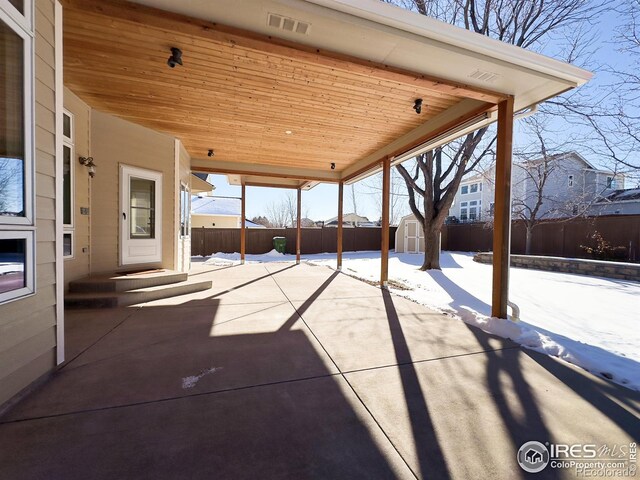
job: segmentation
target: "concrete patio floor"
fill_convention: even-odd
[[[214,281],[212,290],[127,308],[67,312],[67,362],[51,379],[0,418],[0,479],[308,479],[460,478],[513,479],[527,476],[516,463],[516,452],[522,443],[533,440],[567,443],[624,444],[639,438],[640,395],[554,359],[533,352],[324,267],[275,263],[225,267],[195,264],[193,274]],[[535,478],[574,478],[574,471],[546,469]]]

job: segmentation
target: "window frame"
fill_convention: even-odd
[[[181,239],[190,238],[191,224],[191,218],[190,214],[191,206],[191,192],[190,185],[186,183],[181,181],[180,184],[180,203],[179,232],[179,236]],[[182,221],[182,216],[183,212],[185,216],[185,227],[183,230]],[[183,204],[182,200],[183,198],[183,190],[185,194],[184,198],[188,201]]]
[[[6,0],[0,0],[0,21],[5,23],[15,33],[22,38],[24,43],[23,60],[24,69],[23,74],[24,109],[24,158],[23,162],[24,168],[23,174],[24,182],[24,217],[0,216],[0,229],[9,226],[15,226],[34,227],[35,216],[34,211],[35,201],[34,194],[35,190],[34,186],[35,182],[34,167],[35,137],[33,123],[35,117],[34,84],[34,45],[33,32],[26,28],[26,23],[16,21],[10,13],[7,7],[14,11],[16,15],[21,16],[17,10]],[[31,7],[31,2],[27,0],[25,4],[25,15]]]
[[[64,148],[67,147],[70,149],[70,206],[70,223],[63,223],[63,228],[66,232],[75,228],[75,183],[76,179],[75,177],[76,173],[75,156],[75,121],[74,114],[65,109],[63,111],[63,120],[65,115],[70,118],[70,138],[63,134],[63,157],[64,155]],[[64,207],[64,190],[63,193],[63,209]],[[63,211],[63,220],[64,218],[64,209]]]
[[[461,188],[461,195],[465,195],[469,194],[469,185],[462,185]],[[467,191],[465,192],[464,190],[466,187]]]
[[[0,305],[29,296],[36,294],[35,283],[35,272],[36,268],[35,261],[35,235],[33,230],[16,230],[14,231],[0,230],[0,239],[25,239],[25,263],[24,268],[25,282],[25,286],[19,289],[6,292],[0,294]]]
[[[75,234],[74,230],[65,230],[63,233],[63,260],[67,260],[75,258]],[[71,239],[71,254],[69,255],[64,255],[64,236],[69,235]]]
[[[478,193],[479,189],[478,184],[476,183],[474,183],[469,186],[469,194]],[[474,189],[475,186],[475,191]]]
[[[24,216],[20,217],[0,216],[0,239],[25,239],[24,275],[25,281],[25,286],[8,292],[0,293],[0,305],[31,296],[36,294],[36,245],[35,222],[35,83],[35,46],[33,26],[33,13],[34,5],[33,0],[24,0],[24,16],[7,0],[0,0],[0,21],[21,38],[23,42],[23,111],[24,121],[23,130],[24,134],[23,177],[23,206]]]

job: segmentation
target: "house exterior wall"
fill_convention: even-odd
[[[212,215],[202,215],[192,214],[192,228],[236,228],[240,227],[240,216],[236,216],[228,215],[230,216]]]
[[[96,177],[92,180],[91,201],[93,208],[91,219],[91,273],[113,272],[125,267],[120,267],[120,231],[122,214],[120,205],[119,170],[120,165],[127,165],[157,171],[163,173],[162,216],[162,261],[158,263],[146,263],[139,265],[127,265],[125,269],[133,269],[137,267],[159,267],[173,269],[176,264],[175,233],[177,225],[175,206],[176,195],[175,188],[176,162],[175,139],[171,137],[93,109],[91,113],[91,154],[96,164]]]
[[[51,371],[56,366],[56,329],[58,321],[56,307],[56,158],[57,151],[56,124],[59,118],[55,98],[62,93],[56,91],[56,55],[60,54],[61,45],[56,35],[56,9],[54,0],[38,0],[34,5],[35,29],[35,174],[36,196],[35,208],[36,272],[36,294],[0,305],[0,406],[6,402],[41,376]]]
[[[71,163],[75,172],[73,193],[74,197],[73,222],[73,257],[64,259],[64,279],[66,288],[71,281],[88,276],[90,272],[90,222],[91,206],[90,195],[91,181],[87,169],[78,163],[79,157],[90,157],[91,108],[70,90],[65,87],[64,92],[64,108],[73,115],[74,147]],[[89,208],[89,215],[81,214],[81,208]]]
[[[475,206],[479,207],[479,221],[488,217],[490,212],[490,206],[493,201],[493,195],[492,170],[486,174],[480,175],[475,175],[462,181],[456,193],[453,204],[450,210],[449,216],[454,216],[461,220],[462,209],[466,208],[468,216],[471,201],[480,202]],[[473,193],[462,194],[463,187],[470,189],[472,184],[478,184],[478,190]]]
[[[615,214],[624,215],[640,215],[640,200],[632,200],[628,201],[624,201],[605,203],[598,203],[591,206],[589,210],[589,215],[611,215]]]

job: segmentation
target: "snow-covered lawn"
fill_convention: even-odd
[[[410,299],[431,308],[457,317],[488,332],[507,338],[534,350],[556,356],[635,390],[640,390],[640,283],[628,281],[515,268],[511,268],[510,285],[510,300],[520,308],[520,322],[507,321],[490,317],[492,266],[474,262],[470,253],[443,252],[441,259],[442,271],[423,272],[418,269],[422,262],[422,255],[391,253],[389,263],[390,289],[396,294]],[[363,279],[375,281],[379,280],[380,264],[380,252],[346,252],[343,257],[343,272]],[[271,252],[264,255],[247,255],[247,262],[281,261],[294,260],[294,256]],[[303,255],[304,261],[336,268],[335,254]],[[239,254],[216,254],[205,263],[239,262]]]

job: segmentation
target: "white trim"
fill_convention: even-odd
[[[31,32],[26,30],[24,25],[14,20],[8,12],[4,10],[5,4],[10,5],[7,0],[0,0],[0,19],[24,40],[23,60],[24,64],[23,80],[24,106],[24,158],[23,162],[24,168],[23,172],[24,188],[24,217],[18,217],[0,216],[0,225],[13,225],[34,226],[35,218],[34,211],[35,201],[34,197],[35,173],[35,146],[34,123],[35,116],[34,65],[35,58],[34,43]],[[31,2],[26,1],[25,5]],[[13,10],[17,12],[12,5]]]
[[[592,78],[592,73],[580,68],[513,45],[466,30],[384,2],[353,0],[305,0],[306,2],[318,5],[399,30],[407,32],[472,52],[548,75],[580,86]]]
[[[55,36],[55,115],[56,121],[55,125],[56,135],[56,193],[55,197],[56,215],[55,225],[56,235],[55,257],[56,261],[56,360],[58,365],[64,362],[65,356],[64,292],[63,223],[63,179],[62,175],[63,169],[62,163],[63,149],[63,96],[64,92],[63,81],[63,23],[62,19],[63,9],[59,1],[55,0],[54,10]]]
[[[21,28],[33,35],[34,25],[33,16],[34,6],[32,0],[25,0],[24,5],[24,15],[19,12],[8,0],[0,0],[0,8],[4,10]]]
[[[6,303],[26,297],[35,294],[35,275],[36,271],[35,240],[34,231],[22,230],[24,231],[0,231],[0,239],[25,239],[25,261],[24,270],[25,286],[19,289],[6,292],[0,294],[0,304]]]

